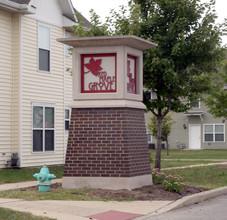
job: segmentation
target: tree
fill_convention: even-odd
[[[222,59],[223,49],[221,46],[221,36],[224,32],[227,24],[215,25],[216,14],[214,9],[215,1],[210,0],[210,3],[201,4],[199,0],[131,0],[128,14],[123,6],[119,12],[112,11],[110,16],[104,25],[100,25],[97,19],[93,21],[97,24],[94,30],[91,26],[95,37],[98,32],[101,35],[130,34],[134,34],[138,36],[158,43],[158,47],[144,52],[144,86],[155,94],[156,98],[150,101],[148,99],[147,93],[144,94],[144,102],[147,107],[147,111],[151,111],[158,121],[157,140],[157,150],[155,162],[155,168],[161,169],[162,121],[170,111],[175,112],[183,112],[190,109],[189,101],[197,100],[200,94],[209,90],[212,75],[216,73],[218,64]]]
[[[171,126],[176,122],[172,120],[172,113],[168,113],[162,121],[162,141],[165,141],[166,143],[167,152],[167,156],[169,156],[169,151],[168,136],[170,135],[171,131]],[[157,116],[156,118],[153,114],[150,118],[150,121],[147,125],[148,128],[152,135],[153,136],[156,138],[157,138],[158,125]]]
[[[213,78],[212,82],[208,96],[204,99],[206,105],[209,109],[208,112],[209,112],[214,116],[218,118],[224,117],[223,118],[227,119],[227,60],[224,60],[222,64],[222,71],[218,73],[214,79]]]
[[[211,75],[217,72],[217,65],[222,59],[221,36],[224,29],[224,25],[215,25],[215,21],[216,17],[214,9],[214,1],[212,0],[208,3],[202,5],[199,0],[133,0],[134,3],[140,4],[141,14],[141,31],[140,36],[158,43],[158,47],[144,52],[144,86],[155,94],[156,98],[150,101],[146,97],[146,92],[144,100],[147,106],[147,110],[152,112],[158,120],[157,143],[157,149],[155,167],[160,169],[161,165],[162,122],[166,116],[170,111],[175,112],[184,112],[190,108],[189,101],[197,99],[200,94],[207,91],[210,85]]]

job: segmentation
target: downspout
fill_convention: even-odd
[[[66,83],[65,74],[66,65],[65,62],[66,64],[65,57],[65,45],[63,48],[63,57],[64,55],[63,62],[63,69],[64,67],[63,72],[64,76],[63,83],[64,83],[63,88],[63,94],[64,92],[63,99],[63,104],[64,118],[63,123],[64,121],[63,125],[64,125],[63,127],[64,131],[63,129],[64,133],[63,131],[64,136],[63,140],[64,142],[63,159],[63,163],[65,164],[66,147],[65,144],[65,137],[66,133],[65,128],[65,81]],[[65,28],[64,30],[64,38],[65,36]]]
[[[22,126],[23,120],[22,122],[23,111],[22,107],[23,107],[22,103],[23,99],[22,87],[23,77],[22,73],[23,69],[23,49],[23,15],[20,15],[19,18],[19,167],[22,167]]]
[[[12,54],[13,58],[12,63],[12,104],[11,106],[12,110],[11,121],[12,119],[11,126],[11,138],[12,136],[11,145],[11,156],[14,150],[15,142],[15,136],[14,132],[15,126],[14,128],[15,124],[15,98],[14,100],[15,94],[15,87],[14,82],[15,78],[14,74],[15,76],[15,65],[14,58],[15,60],[14,49],[15,45],[14,40],[14,27],[15,23],[14,21],[15,17],[13,14],[12,19],[12,28],[13,26],[12,31]]]

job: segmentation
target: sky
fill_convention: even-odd
[[[111,9],[118,9],[120,5],[124,5],[127,6],[128,4],[128,0],[72,0],[72,2],[74,6],[83,16],[89,20],[90,19],[90,15],[89,13],[90,9],[94,9],[95,12],[101,17],[102,21],[105,21],[105,17],[108,16]],[[221,24],[224,20],[224,18],[227,18],[227,0],[216,0],[216,10],[218,17],[217,22]],[[227,37],[226,35],[223,39],[223,44],[227,44]],[[207,2],[209,0],[202,0],[203,2]]]

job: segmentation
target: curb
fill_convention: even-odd
[[[158,210],[154,213],[150,213],[153,214],[158,214],[181,208],[195,204],[200,202],[214,198],[222,195],[227,194],[227,186],[225,187],[223,187],[212,190],[199,193],[187,196],[184,197]]]
[[[223,187],[212,190],[207,191],[191,195],[187,196],[186,196],[178,200],[174,201],[168,205],[165,206],[155,211],[141,217],[135,218],[135,220],[147,220],[152,218],[150,217],[157,215],[174,210],[189,206],[207,200],[220,196],[227,194],[227,186],[225,187]]]

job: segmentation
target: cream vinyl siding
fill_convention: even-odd
[[[16,131],[15,132],[14,128],[16,117],[16,112],[12,110],[16,105],[14,97],[14,85],[14,72],[15,70],[13,65],[14,63],[14,59],[17,59],[16,55],[13,55],[13,46],[15,43],[13,39],[14,31],[13,33],[14,27],[13,29],[14,23],[14,18],[12,14],[0,10],[0,70],[0,101],[1,105],[0,110],[0,168],[5,168],[5,160],[10,160],[11,154],[14,150],[15,146],[17,143],[14,136]]]
[[[70,108],[70,105],[72,101],[72,77],[71,72],[69,72],[65,70],[65,106],[66,108]],[[65,55],[65,69],[70,68],[71,70],[72,66],[72,56]],[[69,130],[68,132],[66,129],[65,134],[65,140],[64,147],[65,145],[65,150],[67,149],[68,135]],[[71,109],[70,112],[71,114]]]
[[[72,77],[71,72],[65,71],[65,102],[67,107],[69,107],[72,101]],[[65,64],[66,68],[68,68],[72,69],[72,57],[70,56],[65,56]]]
[[[23,160],[22,167],[33,166],[39,166],[43,164],[51,165],[54,164],[64,164],[64,89],[64,45],[57,42],[56,39],[64,36],[64,32],[63,28],[49,25],[51,34],[50,47],[50,72],[46,72],[38,71],[38,21],[32,19],[28,17],[23,17],[23,115],[23,123],[22,150]],[[55,122],[56,120],[55,129],[55,152],[32,153],[32,103],[38,103],[51,104],[55,104]]]

